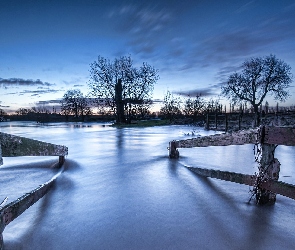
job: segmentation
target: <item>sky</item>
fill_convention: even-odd
[[[8,112],[23,108],[52,105],[56,107],[67,90],[79,88],[85,95],[91,90],[88,88],[90,64],[96,60],[99,55],[112,60],[121,56],[131,56],[135,66],[140,66],[144,61],[158,69],[160,78],[155,86],[153,97],[155,101],[162,100],[167,91],[177,94],[194,96],[200,94],[207,98],[219,98],[221,84],[238,69],[244,61],[252,57],[262,57],[273,54],[291,66],[293,75],[295,75],[295,0],[193,0],[189,1],[163,0],[136,1],[102,0],[41,0],[0,0],[0,107]],[[291,96],[283,105],[295,105],[294,81],[290,89]],[[270,104],[275,103],[271,97],[265,98]],[[222,96],[221,102],[227,102]]]

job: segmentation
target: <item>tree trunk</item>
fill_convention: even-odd
[[[274,158],[274,154],[276,146],[273,144],[266,144],[262,143],[261,145],[262,153],[261,160],[260,158],[259,174],[257,186],[256,199],[258,204],[274,204],[276,200],[276,194],[272,192],[260,187],[260,183],[261,184],[266,181],[271,180],[275,180],[277,181],[279,179],[280,163],[278,159]]]
[[[122,80],[120,79],[118,79],[118,81],[116,85],[115,86],[115,94],[116,110],[117,114],[116,115],[116,121],[117,123],[121,123],[125,122],[124,109],[124,105],[122,99]]]
[[[255,118],[254,123],[254,127],[256,127],[260,126],[260,117],[259,108],[258,104],[253,104],[254,112],[255,116],[254,120]]]

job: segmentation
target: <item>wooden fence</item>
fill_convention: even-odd
[[[27,156],[59,156],[58,162],[54,165],[60,168],[59,172],[48,181],[30,192],[25,194],[16,200],[11,202],[12,203],[7,204],[8,197],[4,198],[4,199],[0,204],[0,250],[4,248],[3,236],[2,234],[6,226],[20,215],[27,209],[35,203],[41,198],[49,191],[53,184],[56,178],[61,174],[63,170],[62,166],[64,162],[65,157],[68,153],[68,148],[64,146],[52,144],[9,134],[1,133],[0,131],[0,165],[2,165],[3,161],[2,157]]]
[[[217,170],[193,167],[189,167],[190,170],[200,175],[238,183],[253,186],[253,197],[255,194],[257,204],[275,203],[276,199],[276,194],[280,194],[295,200],[295,186],[290,184],[278,181],[279,177],[280,165],[279,161],[274,156],[277,145],[295,146],[295,127],[280,127],[262,126],[258,128],[240,131],[231,133],[219,134],[184,140],[173,141],[169,142],[169,158],[179,158],[179,153],[178,148],[189,148],[196,147],[219,146],[238,145],[249,144],[256,144],[259,149],[256,154],[256,160],[259,164],[259,171],[258,175],[248,175],[239,173]]]
[[[232,113],[224,113],[212,112],[206,114],[205,128],[208,130],[230,131],[236,131],[244,129],[255,128],[255,113],[238,113],[240,112]],[[295,120],[295,112],[287,112],[267,113],[267,115],[263,112],[259,114],[260,118],[261,125],[285,126],[289,126],[294,124]]]

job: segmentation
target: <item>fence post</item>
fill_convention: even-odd
[[[62,167],[63,163],[64,165],[65,160],[65,156],[59,156],[59,161],[58,166],[59,168]]]
[[[1,142],[0,144],[0,165],[4,164],[3,163],[2,155]]]
[[[241,130],[241,115],[239,115],[238,124],[238,129]]]
[[[209,130],[209,111],[207,111],[206,120],[206,129]]]
[[[261,150],[262,152],[260,161],[259,172],[257,187],[256,199],[258,204],[274,204],[276,200],[276,194],[261,187],[260,185],[269,180],[278,180],[279,176],[280,167],[280,163],[274,156],[276,145],[272,144],[261,143]]]
[[[225,132],[229,131],[228,130],[228,116],[226,112],[225,114]]]
[[[217,110],[215,110],[215,130],[217,130]]]
[[[0,236],[0,250],[2,250],[4,246],[3,242],[4,243],[3,241],[3,236],[1,231]]]
[[[169,157],[172,158],[176,159],[179,158],[179,152],[176,146],[176,141],[172,141],[170,142],[169,143]]]
[[[2,233],[4,229],[5,226],[2,218],[4,217],[0,214],[0,250],[4,249],[3,248],[3,237]],[[0,165],[4,164],[3,163],[2,155],[1,142],[0,144]]]

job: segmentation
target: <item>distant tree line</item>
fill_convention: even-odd
[[[201,94],[197,95],[194,97],[189,96],[185,97],[177,95],[175,95],[168,90],[163,100],[163,104],[160,110],[160,116],[161,116],[172,121],[179,118],[190,118],[194,121],[198,120],[203,119],[203,116],[209,112],[222,112],[223,106],[220,102],[220,99],[217,97],[208,99],[201,96]]]
[[[112,61],[99,55],[97,60],[90,64],[90,79],[88,86],[90,90],[88,94],[84,95],[79,89],[74,89],[66,91],[61,101],[61,114],[68,120],[69,117],[73,117],[78,120],[84,121],[87,116],[93,115],[93,107],[97,110],[98,114],[102,116],[110,116],[114,118],[117,123],[129,123],[133,120],[146,118],[151,115],[152,95],[154,87],[159,78],[159,71],[145,62],[139,67],[135,67],[130,56],[125,56],[116,58]],[[240,68],[240,71],[231,74],[221,88],[221,95],[227,98],[230,102],[229,107],[223,106],[220,101],[220,97],[208,99],[200,95],[183,97],[174,94],[169,91],[165,94],[159,115],[171,121],[181,117],[186,117],[190,118],[194,121],[199,119],[202,115],[212,112],[252,112],[256,113],[257,125],[259,124],[259,115],[262,111],[269,112],[274,110],[279,111],[279,104],[274,108],[269,106],[267,101],[262,109],[262,104],[269,95],[279,102],[285,101],[290,95],[288,89],[292,81],[291,67],[281,60],[277,59],[273,54],[269,56],[253,58],[245,61]],[[58,113],[54,109],[51,113],[47,108],[37,107],[33,107],[29,109],[21,108],[16,111],[17,115],[47,114]]]
[[[85,116],[88,116],[92,114],[92,111],[90,107],[89,102],[87,99],[80,90],[76,89],[72,90],[69,90],[65,93],[61,102],[61,114],[65,115],[67,121],[68,120],[69,115],[74,115],[75,118],[81,117],[82,121],[86,120],[85,119]]]

